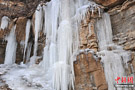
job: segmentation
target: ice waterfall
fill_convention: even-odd
[[[35,29],[34,27],[35,33],[35,37],[34,50],[34,56],[38,55],[37,54],[38,42],[38,40],[39,33],[42,29],[42,25],[43,21],[42,23],[43,19],[43,15],[42,17],[43,13],[43,11],[41,6],[40,3],[36,10],[35,15]]]
[[[16,50],[17,46],[16,37],[15,33],[16,25],[14,25],[11,30],[9,35],[5,38],[7,41],[6,51],[4,64],[14,64],[16,59]]]
[[[116,88],[114,88],[115,80],[118,76],[119,77],[127,76],[127,74],[125,70],[126,69],[128,68],[127,62],[130,60],[131,60],[130,55],[130,53],[126,51],[125,52],[121,46],[119,46],[115,45],[112,41],[112,29],[111,25],[110,18],[109,14],[105,13],[104,13],[102,17],[102,19],[98,20],[96,24],[97,31],[97,35],[99,43],[99,46],[100,52],[98,53],[101,57],[102,58],[101,61],[103,64],[104,69],[107,82],[108,82],[108,90],[116,90]],[[122,90],[120,89],[122,88],[118,89],[118,90]],[[126,90],[125,88],[124,90]]]
[[[73,89],[73,87],[74,75],[72,63],[73,63],[72,54],[73,47],[72,49],[73,41],[73,32],[71,24],[71,19],[69,11],[70,9],[70,5],[69,7],[70,1],[68,0],[52,0],[52,1],[48,3],[46,7],[44,7],[45,13],[45,27],[46,41],[46,45],[44,49],[44,53],[43,64],[45,70],[49,76],[51,76],[50,80],[51,80],[52,87],[56,90],[68,90],[68,88],[72,86]],[[47,10],[50,9],[52,10]]]
[[[34,30],[34,36],[35,34],[34,43],[34,50],[33,55],[31,58],[30,57],[30,55],[32,44],[28,42],[30,30],[31,22],[30,20],[27,21],[26,28],[25,44],[24,51],[24,56],[23,58],[27,60],[30,59],[30,70],[32,66],[34,67],[35,62],[38,57],[37,55],[38,45],[38,39],[40,35],[40,31],[43,30],[46,39],[45,41],[45,45],[43,55],[43,59],[37,67],[38,67],[35,71],[34,70],[32,67],[32,72],[28,70],[24,71],[23,75],[27,77],[28,81],[32,81],[32,85],[36,80],[36,85],[39,81],[40,84],[43,81],[42,86],[48,89],[41,89],[44,90],[74,90],[74,72],[73,63],[75,54],[78,52],[79,46],[79,29],[81,22],[81,20],[85,18],[85,14],[86,15],[88,10],[94,13],[94,10],[99,10],[100,13],[100,11],[98,5],[91,1],[87,0],[51,0],[51,1],[47,3],[44,5],[39,4],[37,8],[35,13]],[[9,64],[9,61],[12,61],[12,65],[15,61],[16,46],[17,46],[15,38],[15,25],[14,27],[11,31],[10,34],[6,40],[8,40],[7,49],[6,53],[5,64]],[[19,88],[18,86],[22,85],[19,83],[15,84],[16,82],[17,81],[13,82],[7,78],[7,81],[10,82],[9,85],[13,88]],[[22,75],[19,73],[17,77],[21,80]],[[27,75],[27,73],[25,72],[32,73],[35,72],[34,75]],[[39,73],[38,69],[39,69],[44,72]],[[33,76],[37,76],[38,77],[33,78]],[[15,83],[13,84],[10,85],[10,83]],[[39,80],[39,79],[43,79],[44,80]],[[10,47],[8,46],[12,46],[12,48]],[[39,78],[39,76],[43,76],[41,77]],[[11,45],[14,44],[13,46]],[[33,79],[30,78],[32,77]],[[23,90],[25,89],[20,89]]]
[[[82,1],[84,0],[52,0],[52,1],[47,3],[46,6],[43,6],[43,9],[45,13],[44,34],[45,32],[46,38],[46,44],[44,50],[43,61],[42,66],[43,66],[46,73],[47,73],[46,77],[50,79],[51,84],[50,85],[56,90],[65,90],[74,89],[74,73],[73,62],[74,52],[75,54],[78,50],[79,44],[78,28],[82,19],[84,18],[86,13],[87,13],[88,9],[90,9],[90,11],[95,11],[93,10],[97,9],[97,5],[93,2],[91,2],[86,0]]]

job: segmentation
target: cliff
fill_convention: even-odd
[[[101,57],[102,59],[104,55],[99,56],[98,52],[102,51],[102,47],[100,47],[100,43],[98,35],[99,35],[97,31],[98,31],[97,22],[102,18],[103,12],[109,13],[111,22],[112,30],[112,36],[113,44],[117,45],[116,47],[114,46],[107,46],[107,50],[112,52],[116,50],[117,46],[123,47],[123,51],[119,51],[122,52],[127,52],[131,54],[130,57],[131,58],[127,63],[127,67],[129,68],[124,68],[124,70],[127,76],[134,75],[135,77],[135,1],[133,0],[126,0],[128,1],[122,0],[94,0],[96,3],[100,5],[101,11],[101,15],[102,16],[98,15],[98,11],[93,12],[89,11],[86,14],[85,19],[81,20],[81,24],[79,26],[79,33],[78,31],[79,37],[79,46],[80,53],[77,54],[75,58],[76,60],[73,62],[75,78],[75,90],[111,90],[108,84],[108,83],[105,66],[104,67],[103,63],[106,64],[106,61],[102,62]],[[22,62],[26,63],[31,61],[30,60],[30,56],[31,58],[33,56],[35,40],[36,36],[35,23],[36,25],[35,18],[35,12],[37,9],[37,7],[40,3],[42,7],[42,5],[47,5],[45,4],[51,0],[9,0],[0,0],[0,19],[2,22],[3,16],[7,16],[8,18],[8,25],[5,29],[1,28],[0,33],[0,64],[4,64],[6,50],[7,40],[5,39],[10,33],[13,26],[16,25],[15,32],[16,40],[17,44],[16,55],[16,63],[19,64]],[[42,29],[38,35],[38,41],[37,39],[38,45],[37,54],[38,58],[36,58],[36,63],[37,65],[41,62],[43,61],[43,54],[44,48],[47,42],[46,41],[48,40],[47,35],[44,35],[44,31]],[[24,52],[25,44],[24,44],[27,38],[26,31],[26,26],[28,22],[28,20],[31,20],[30,32],[27,46],[30,48],[31,47],[29,58],[24,57],[24,53],[26,54],[29,50],[27,47],[26,52]],[[0,78],[0,82],[4,82],[4,85],[0,87],[1,90],[10,90],[7,84],[5,84],[5,81]],[[126,65],[123,58],[122,64],[125,67],[126,67]],[[42,18],[41,22],[45,22],[45,18]],[[44,29],[43,25],[41,28]],[[125,57],[124,56],[121,55],[121,57]],[[0,76],[4,75],[2,73]],[[49,20],[48,23],[50,23]]]

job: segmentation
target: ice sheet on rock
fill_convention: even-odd
[[[8,27],[9,22],[10,20],[7,16],[3,16],[1,20],[1,27],[0,28],[3,30]]]
[[[112,44],[112,29],[110,20],[110,16],[106,13],[104,15],[103,13],[103,17],[102,15],[103,19],[98,20],[96,25],[97,31],[97,35],[99,43],[99,46],[100,50],[106,50],[107,49],[107,45]]]

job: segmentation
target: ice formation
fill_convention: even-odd
[[[47,72],[51,78],[50,77],[52,87],[56,90],[68,90],[70,84],[71,85],[73,89],[73,80],[74,82],[73,74],[73,70],[72,65],[73,61],[71,57],[72,55],[72,49],[73,39],[71,22],[70,18],[69,7],[69,0],[52,0],[52,1],[48,3],[44,10],[45,10],[45,15],[46,19],[45,24],[46,27],[45,32],[47,37],[46,43],[46,47],[45,45],[44,51],[43,66],[45,70],[45,72]],[[48,8],[50,9],[52,10],[48,10]],[[50,21],[49,23],[46,21]],[[65,3],[67,4],[64,4]]]
[[[33,56],[36,56],[37,55],[38,41],[39,33],[42,29],[43,19],[43,13],[42,6],[39,4],[35,12],[35,28],[34,29],[35,33],[34,31],[35,35],[34,47],[34,51]]]
[[[30,60],[30,56],[32,47],[32,43],[30,43],[32,42],[28,43],[26,55],[26,62],[27,64],[28,60]]]
[[[44,68],[45,72],[51,76],[51,83],[52,87],[56,90],[68,90],[68,88],[70,88],[74,89],[74,83],[73,85],[74,79],[73,58],[75,53],[78,51],[79,41],[78,32],[78,28],[76,27],[79,27],[78,22],[80,25],[80,22],[86,14],[89,9],[93,12],[97,9],[97,5],[93,2],[87,1],[88,0],[83,1],[81,0],[77,1],[69,0],[52,0],[51,2],[47,3],[47,6],[44,6],[45,16],[44,33],[45,31],[46,37],[46,44],[44,50],[43,64],[42,65]]]
[[[127,74],[125,70],[127,67],[128,69],[127,63],[130,59],[131,61],[130,54],[130,53],[126,51],[124,51],[122,47],[115,45],[112,41],[112,29],[111,25],[110,18],[109,14],[105,13],[104,13],[102,17],[102,19],[98,20],[96,24],[97,31],[97,35],[99,43],[100,52],[98,53],[100,54],[102,59],[101,60],[101,61],[103,64],[105,74],[107,82],[108,82],[108,90],[117,90],[114,88],[114,84],[116,84],[115,80],[118,76],[119,77],[127,76]],[[108,47],[111,47],[112,49],[113,50],[108,50]],[[122,88],[118,89],[118,90],[122,90],[120,89]],[[126,90],[128,89],[123,89]]]
[[[28,43],[30,30],[31,26],[31,22],[32,21],[28,20],[26,25],[26,29],[25,33],[26,31],[25,36],[25,43],[24,52],[23,59],[25,59],[25,55]]]
[[[4,64],[14,64],[16,59],[16,50],[17,46],[16,37],[15,33],[16,25],[14,25],[11,30],[9,35],[5,38],[7,41],[6,51]]]
[[[9,20],[10,20],[7,16],[3,16],[1,20],[1,27],[0,28],[3,30],[8,27]]]
[[[98,58],[93,51],[88,49],[79,51],[78,46],[79,48],[79,27],[81,22],[85,17],[87,11],[91,11],[93,15],[95,11],[99,11],[100,16],[100,9],[98,5],[93,2],[86,0],[51,0],[51,1],[42,6],[39,4],[35,12],[35,22],[34,33],[35,37],[34,42],[34,50],[33,55],[34,56],[30,57],[32,45],[32,43],[28,42],[31,25],[31,20],[28,20],[26,26],[26,35],[24,45],[24,57],[23,57],[26,61],[30,60],[29,66],[24,64],[19,65],[1,66],[5,68],[0,68],[0,75],[4,74],[4,73],[8,72],[7,74],[2,76],[11,89],[20,90],[74,90],[74,73],[73,62],[77,54],[83,52],[91,52],[95,58]],[[108,85],[108,90],[114,90],[115,80],[117,76],[121,77],[123,76],[127,76],[126,70],[128,66],[127,62],[131,59],[130,56],[130,52],[124,51],[122,47],[115,45],[112,40],[112,32],[110,19],[109,14],[105,13],[102,15],[102,19],[98,20],[96,24],[97,35],[99,43],[98,42],[100,51],[98,54],[102,58],[101,61],[103,64],[105,74]],[[6,49],[5,64],[14,64],[15,62],[17,44],[16,41],[15,30],[16,26],[13,26],[11,32],[6,38],[7,42],[8,41]],[[35,61],[41,57],[37,56],[38,45],[38,41],[39,35],[42,29],[46,37],[45,45],[43,55],[43,61],[39,65],[35,65]],[[3,17],[2,20],[1,28],[4,29],[8,26],[8,21],[9,21],[7,17]],[[88,31],[91,35],[91,30]],[[107,49],[112,47],[112,50]],[[89,30],[90,28],[91,24],[89,24]]]
[[[28,66],[23,64],[23,63],[19,66],[14,66],[9,70],[7,74],[3,76],[4,79],[11,89],[20,90],[74,90],[74,73],[73,62],[75,58],[74,58],[77,52],[78,52],[79,44],[79,27],[82,19],[84,19],[84,18],[87,13],[87,11],[91,11],[93,14],[96,9],[100,12],[98,5],[93,2],[86,0],[52,0],[49,2],[45,4],[47,5],[41,5],[39,4],[35,12],[34,35],[35,35],[34,44],[34,50],[33,55],[31,58],[30,56],[32,44],[29,42],[28,44],[30,25],[30,20],[27,21],[26,30],[25,44],[24,53],[24,59],[26,59],[26,63],[30,58],[29,68]],[[10,64],[14,64],[15,60],[15,58],[11,60],[11,57],[14,57],[16,48],[15,35],[13,32],[15,28],[12,31],[9,36],[12,40],[6,39],[8,40],[7,49],[6,55],[5,64],[9,64],[9,62],[13,61]],[[38,45],[38,41],[39,35],[41,30],[43,30],[46,37],[45,45],[43,55],[43,60],[39,65],[35,65],[36,58],[37,59],[41,57],[37,56]],[[10,45],[14,44],[14,48],[8,48]],[[30,88],[27,86],[36,86]],[[15,76],[15,73],[19,74]],[[11,51],[13,51],[12,55]],[[11,56],[9,56],[9,52]],[[11,49],[13,50],[8,50]]]

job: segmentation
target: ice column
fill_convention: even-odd
[[[28,20],[26,26],[26,27],[25,31],[26,29],[25,33],[26,31],[25,36],[25,43],[24,52],[23,61],[25,59],[25,55],[28,43],[30,30],[31,26],[31,22],[32,21]]]
[[[4,64],[14,64],[16,59],[16,51],[17,45],[15,32],[16,26],[17,25],[13,26],[11,30],[9,35],[5,38],[7,41],[6,51]]]
[[[38,41],[39,33],[42,29],[43,19],[43,13],[42,6],[39,4],[36,10],[35,15],[35,26],[34,31],[35,29],[35,35],[34,48],[34,56],[38,56],[37,55]]]

